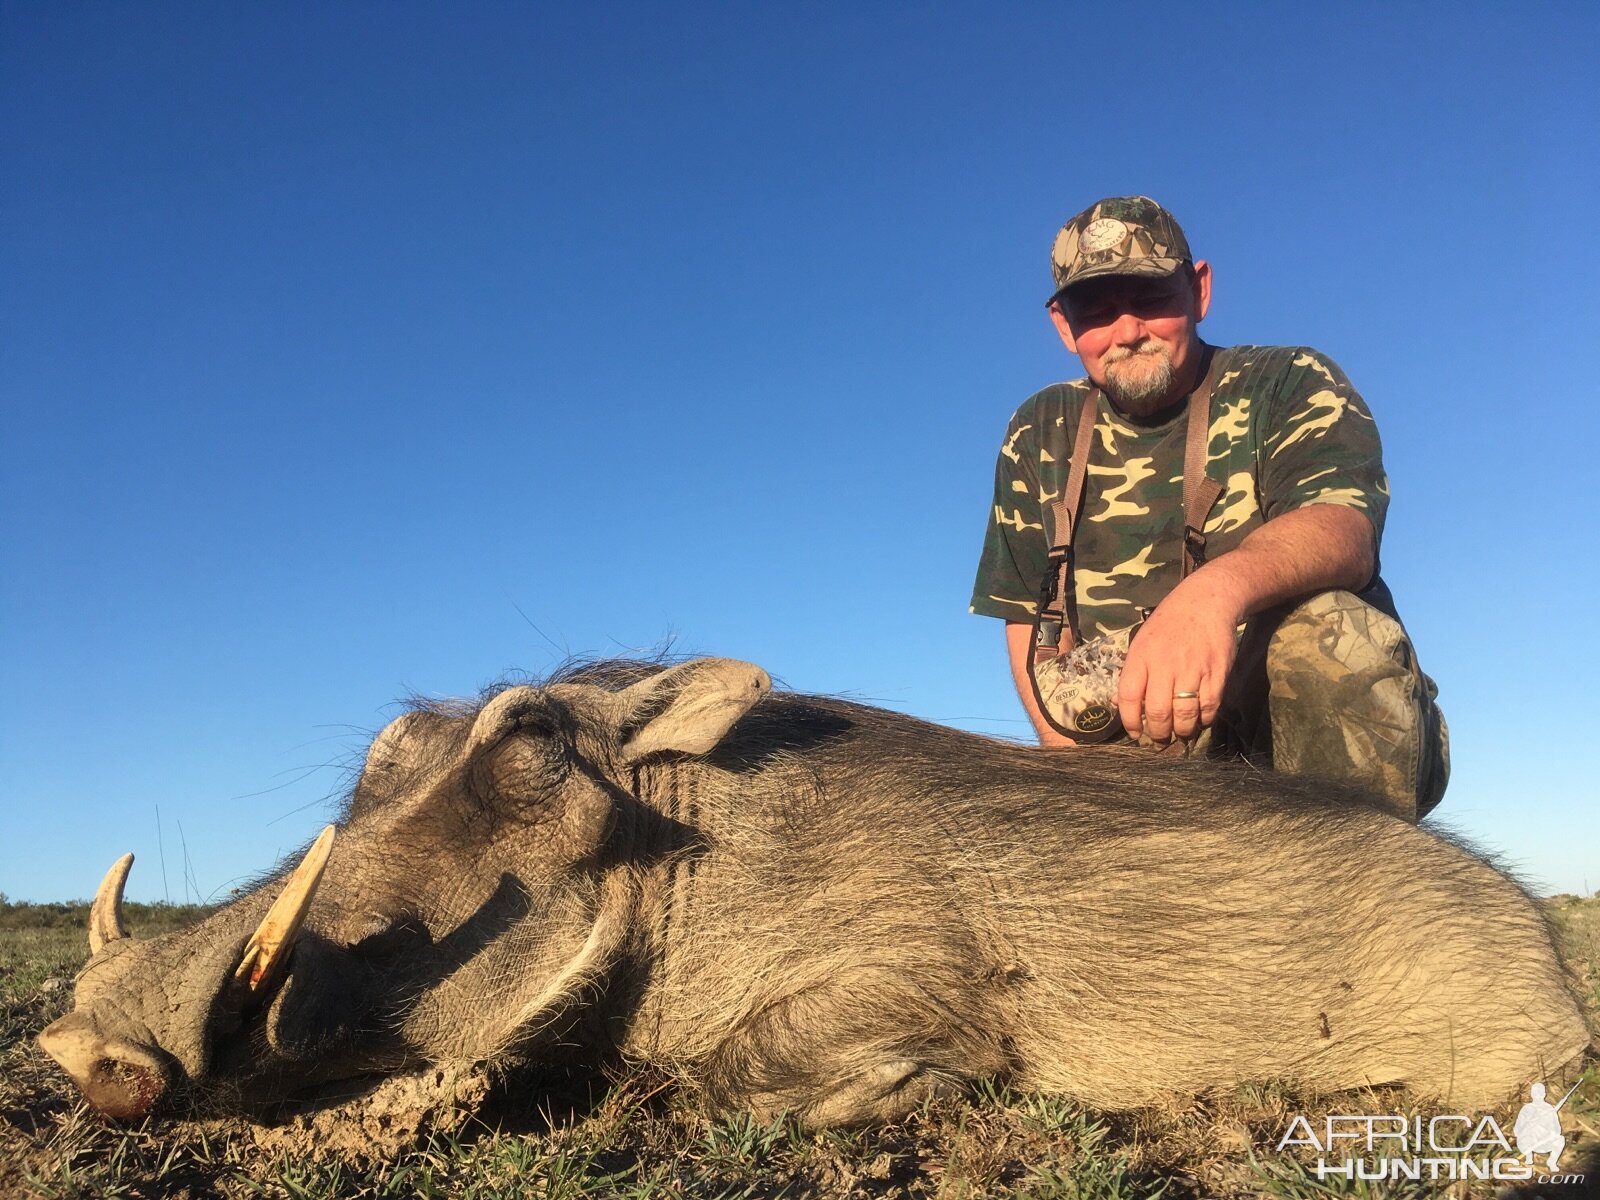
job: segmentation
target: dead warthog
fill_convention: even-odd
[[[539,1062],[574,1040],[669,1069],[720,1107],[794,1111],[814,1126],[894,1119],[931,1093],[982,1075],[1112,1108],[1269,1077],[1329,1090],[1395,1082],[1463,1106],[1496,1103],[1571,1064],[1588,1039],[1539,914],[1519,887],[1458,846],[1314,782],[1109,749],[1044,753],[835,699],[772,694],[762,669],[710,658],[671,667],[606,663],[536,687],[508,687],[479,707],[428,706],[398,718],[375,739],[336,839],[331,826],[293,876],[262,887],[190,930],[138,943],[124,936],[117,910],[126,860],[106,879],[91,922],[91,958],[77,981],[76,1007],[39,1038],[98,1110],[118,1118],[145,1114],[165,1095],[248,1112],[340,1081],[438,1064]]]

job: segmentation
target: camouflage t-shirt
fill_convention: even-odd
[[[1241,346],[1219,349],[1218,375],[1212,398],[1207,473],[1226,487],[1205,521],[1207,559],[1231,550],[1264,521],[1309,504],[1339,504],[1362,510],[1380,536],[1389,496],[1378,433],[1364,402],[1332,360],[1308,348]],[[1096,423],[1075,550],[1074,573],[1080,628],[1086,638],[1128,628],[1178,584],[1182,574],[1182,480],[1187,418],[1185,405],[1159,426],[1132,423],[1102,401]],[[1017,621],[1032,621],[1054,531],[1051,508],[1065,483],[1079,411],[1091,389],[1087,379],[1050,386],[1023,403],[1012,419],[997,461],[993,508],[972,597],[971,612]],[[1368,591],[1381,594],[1380,607],[1389,608],[1386,592],[1376,578]]]

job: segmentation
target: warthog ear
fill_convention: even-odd
[[[769,675],[760,667],[737,660],[714,658],[685,663],[632,685],[617,695],[622,715],[619,724],[623,755],[629,764],[654,753],[669,752],[698,755],[712,750],[736,722],[772,687]]]
[[[364,767],[365,771],[379,771],[410,766],[420,756],[420,749],[432,714],[420,711],[406,713],[392,721],[379,733],[369,747]]]
[[[427,711],[413,711],[403,715],[388,724],[376,737],[369,748],[352,805],[352,816],[417,786],[428,773],[444,769],[448,765],[447,750],[450,745],[448,734],[452,721],[447,717]]]

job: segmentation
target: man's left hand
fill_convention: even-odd
[[[1376,566],[1376,537],[1370,520],[1357,509],[1331,504],[1305,506],[1267,520],[1232,550],[1213,558],[1171,590],[1133,640],[1124,666],[1118,696],[1119,713],[1130,737],[1137,738],[1141,729],[1155,742],[1165,744],[1173,737],[1190,738],[1215,721],[1226,679],[1236,656],[1236,627],[1247,618],[1290,599],[1337,587],[1359,592],[1370,581]]]
[[[1130,738],[1137,739],[1141,729],[1154,743],[1165,744],[1175,738],[1189,740],[1215,721],[1225,684],[1236,654],[1236,628],[1245,616],[1241,603],[1216,584],[1220,581],[1199,573],[1183,581],[1154,611],[1133,639],[1121,675],[1118,697],[1119,714]]]

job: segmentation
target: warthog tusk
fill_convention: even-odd
[[[88,938],[91,955],[98,954],[107,943],[129,937],[121,912],[124,887],[135,856],[130,852],[119,858],[106,873],[94,898],[88,921]]]
[[[250,993],[258,992],[274,983],[286,964],[288,953],[307,913],[332,849],[336,826],[326,826],[288,880],[283,890],[247,943],[242,960],[234,973],[234,980],[247,983]]]

